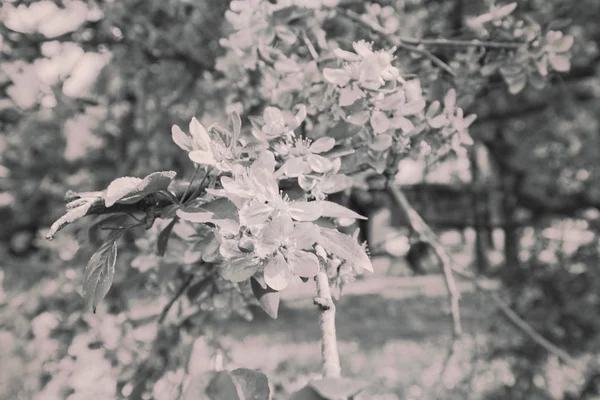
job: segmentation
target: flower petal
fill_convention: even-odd
[[[319,261],[316,255],[303,251],[299,250],[288,255],[288,263],[291,270],[297,275],[301,277],[307,278],[311,278],[317,275],[319,271],[320,267]]]
[[[264,271],[264,278],[265,282],[268,286],[274,290],[280,291],[286,288],[288,284],[289,279],[291,276],[288,265],[283,256],[278,252],[274,257],[267,261]]]
[[[272,213],[273,209],[270,205],[261,203],[255,203],[255,204],[244,206],[239,212],[241,225],[250,226],[260,225],[266,221]]]
[[[204,127],[194,116],[189,125],[189,130],[192,138],[197,148],[202,150],[209,151],[210,147],[211,140],[206,129]]]
[[[330,137],[321,137],[313,142],[310,146],[309,149],[311,153],[319,153],[326,152],[332,149],[335,145],[335,139],[334,139]]]
[[[188,151],[188,152],[192,150],[192,141],[190,137],[182,131],[180,127],[176,125],[172,125],[172,138],[174,142],[178,146],[183,150]]]
[[[244,281],[248,279],[260,269],[260,263],[257,258],[245,256],[245,257],[238,258],[222,264],[221,271],[221,276],[225,279],[235,283]]]
[[[313,171],[319,173],[324,173],[329,171],[332,167],[332,162],[328,159],[324,157],[317,154],[308,154],[307,159],[308,163]]]
[[[189,158],[193,161],[198,164],[205,165],[216,165],[216,161],[211,151],[197,150],[193,151],[189,153]]]
[[[294,224],[290,216],[285,214],[280,214],[274,218],[267,225],[262,232],[263,239],[268,242],[279,243],[286,239],[294,230]]]

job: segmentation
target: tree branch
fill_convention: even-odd
[[[532,340],[550,353],[553,354],[564,362],[576,368],[578,367],[576,360],[567,353],[546,339],[516,313],[500,297],[484,284],[481,283],[475,276],[454,264],[452,270],[459,276],[472,282],[479,290],[488,294],[491,299],[510,322]]]
[[[405,196],[399,189],[393,180],[390,180],[387,185],[389,192],[396,203],[405,214],[411,227],[418,235],[420,239],[430,244],[442,263],[443,271],[450,302],[452,321],[452,332],[455,339],[459,337],[462,333],[459,302],[460,294],[457,288],[452,272],[452,262],[450,256],[437,239],[434,233],[410,204]]]
[[[337,345],[337,340],[335,322],[335,305],[332,299],[328,278],[325,271],[321,270],[315,278],[317,289],[317,297],[313,300],[320,312],[321,341],[322,361],[322,370],[324,378],[339,378],[341,374],[341,370]]]
[[[448,253],[439,242],[431,230],[409,203],[401,191],[393,184],[389,184],[388,187],[392,196],[400,208],[404,210],[413,229],[431,244],[443,263],[445,276],[450,276],[445,272],[449,270],[470,281],[480,290],[486,292],[492,300],[509,321],[533,341],[563,361],[572,366],[577,367],[576,361],[567,353],[547,340],[530,325],[520,317],[496,294],[492,292],[473,275],[458,267],[454,262]],[[452,292],[456,290],[453,278],[447,284],[452,300],[452,305],[453,317],[456,318],[454,308],[458,306],[458,300]],[[454,328],[456,333],[456,319],[455,321]]]

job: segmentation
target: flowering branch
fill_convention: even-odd
[[[335,305],[332,299],[328,278],[326,272],[322,270],[316,275],[315,280],[317,288],[317,297],[313,300],[320,312],[321,341],[322,361],[322,370],[325,378],[340,378],[341,370],[337,345],[337,340],[335,324]]]
[[[349,10],[338,8],[337,11],[347,18],[364,26],[380,36],[382,40],[386,41],[391,45],[400,48],[422,55],[429,59],[433,63],[445,71],[452,76],[457,76],[450,66],[427,50],[416,47],[413,43],[418,43],[418,39],[410,40],[407,42],[401,39],[389,35],[379,26],[363,19],[356,13],[351,10]]]

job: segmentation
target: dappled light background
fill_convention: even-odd
[[[239,69],[225,53],[222,40],[233,29],[225,17],[230,1],[180,0],[3,1],[0,14],[0,399],[177,399],[190,377],[212,369],[219,356],[228,368],[244,367],[261,369],[273,378],[277,400],[320,375],[319,329],[313,304],[314,286],[298,282],[284,292],[278,320],[272,320],[257,307],[241,307],[231,298],[214,298],[206,307],[217,314],[207,323],[197,314],[180,324],[159,324],[156,319],[184,279],[177,265],[164,266],[154,252],[157,234],[168,222],[160,219],[147,235],[127,236],[119,254],[115,283],[96,314],[85,312],[80,292],[84,267],[93,251],[93,240],[83,226],[69,226],[50,242],[43,238],[50,225],[63,213],[65,191],[97,191],[119,176],[143,177],[156,170],[177,170],[178,178],[189,179],[194,167],[171,139],[171,125],[186,126],[193,115],[206,124],[224,120],[231,109],[257,115],[262,105],[250,102],[254,89],[251,82],[233,80]],[[534,14],[545,27],[555,25],[576,37],[570,71],[553,77],[549,86],[510,95],[500,80],[483,88],[469,76],[457,76],[470,111],[479,115],[470,132],[475,142],[466,153],[430,161],[402,159],[396,181],[453,255],[455,263],[474,274],[546,338],[572,355],[579,365],[569,367],[528,338],[497,311],[493,302],[467,281],[459,281],[464,335],[447,365],[452,336],[446,288],[438,263],[414,245],[407,223],[381,188],[358,187],[352,195],[359,212],[368,214],[371,223],[364,227],[376,273],[347,284],[337,306],[337,322],[343,374],[373,382],[359,399],[591,399],[599,397],[600,325],[600,50],[600,1],[518,0],[519,6]],[[415,36],[461,35],[447,28],[454,2],[432,0],[382,1],[376,3],[398,10],[402,19],[386,27],[392,32]],[[346,31],[350,41],[369,37],[366,31],[353,24],[331,28],[332,36]],[[487,1],[462,0],[464,19],[488,9]],[[185,250],[173,241],[164,256],[167,264]],[[184,297],[173,313],[181,313],[197,299]],[[349,7],[364,8],[363,2],[344,1]],[[400,56],[400,62],[418,62],[409,54]],[[372,172],[361,182],[379,182]]]

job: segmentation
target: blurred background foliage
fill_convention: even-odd
[[[227,105],[253,97],[253,89],[245,84],[229,87],[236,72],[218,41],[231,30],[224,16],[230,2],[197,0],[24,1],[6,0],[0,10],[0,274],[0,399],[176,398],[187,374],[209,369],[215,350],[233,365],[263,369],[273,377],[278,394],[300,388],[318,369],[318,335],[309,306],[292,298],[274,322],[259,312],[252,316],[233,299],[213,299],[210,310],[222,310],[231,303],[238,316],[222,313],[188,316],[171,323],[156,324],[157,316],[186,276],[178,264],[158,268],[154,248],[158,229],[143,238],[129,237],[107,303],[94,315],[83,313],[79,290],[83,267],[93,248],[86,246],[87,231],[72,226],[50,243],[42,239],[44,230],[62,213],[64,192],[100,190],[117,176],[144,176],[153,171],[172,169],[181,177],[190,176],[193,167],[171,141],[170,125],[185,124],[194,115],[207,122],[224,120]],[[403,160],[398,178],[412,202],[462,262],[484,277],[502,282],[501,296],[543,335],[578,359],[586,377],[579,377],[498,317],[482,295],[466,293],[462,303],[467,332],[452,374],[438,377],[450,338],[441,279],[411,278],[417,274],[439,274],[435,267],[422,261],[425,250],[408,244],[405,224],[382,191],[354,189],[351,205],[371,217],[370,227],[364,225],[379,275],[407,277],[411,285],[381,288],[379,295],[350,295],[340,301],[338,321],[343,368],[347,375],[377,379],[377,384],[363,397],[374,399],[486,398],[493,399],[591,399],[600,397],[599,353],[600,305],[600,48],[600,3],[594,0],[518,0],[519,8],[545,27],[560,29],[576,37],[570,72],[551,77],[551,84],[540,90],[528,87],[517,95],[510,95],[500,77],[489,80],[467,73],[454,79],[462,100],[479,117],[470,131],[476,142],[465,158],[448,158],[433,165]],[[399,10],[400,20],[387,26],[408,36],[461,38],[466,18],[486,10],[490,2],[475,0],[393,0],[376,2]],[[354,23],[325,26],[328,36],[350,41],[370,37],[371,33]],[[461,71],[477,71],[479,55],[464,52],[452,57],[441,48],[434,53]],[[407,54],[400,60],[422,76],[435,68]],[[344,1],[345,5],[365,13],[364,2]],[[439,89],[442,94],[449,84],[440,77]],[[177,253],[176,239],[168,250]]]

